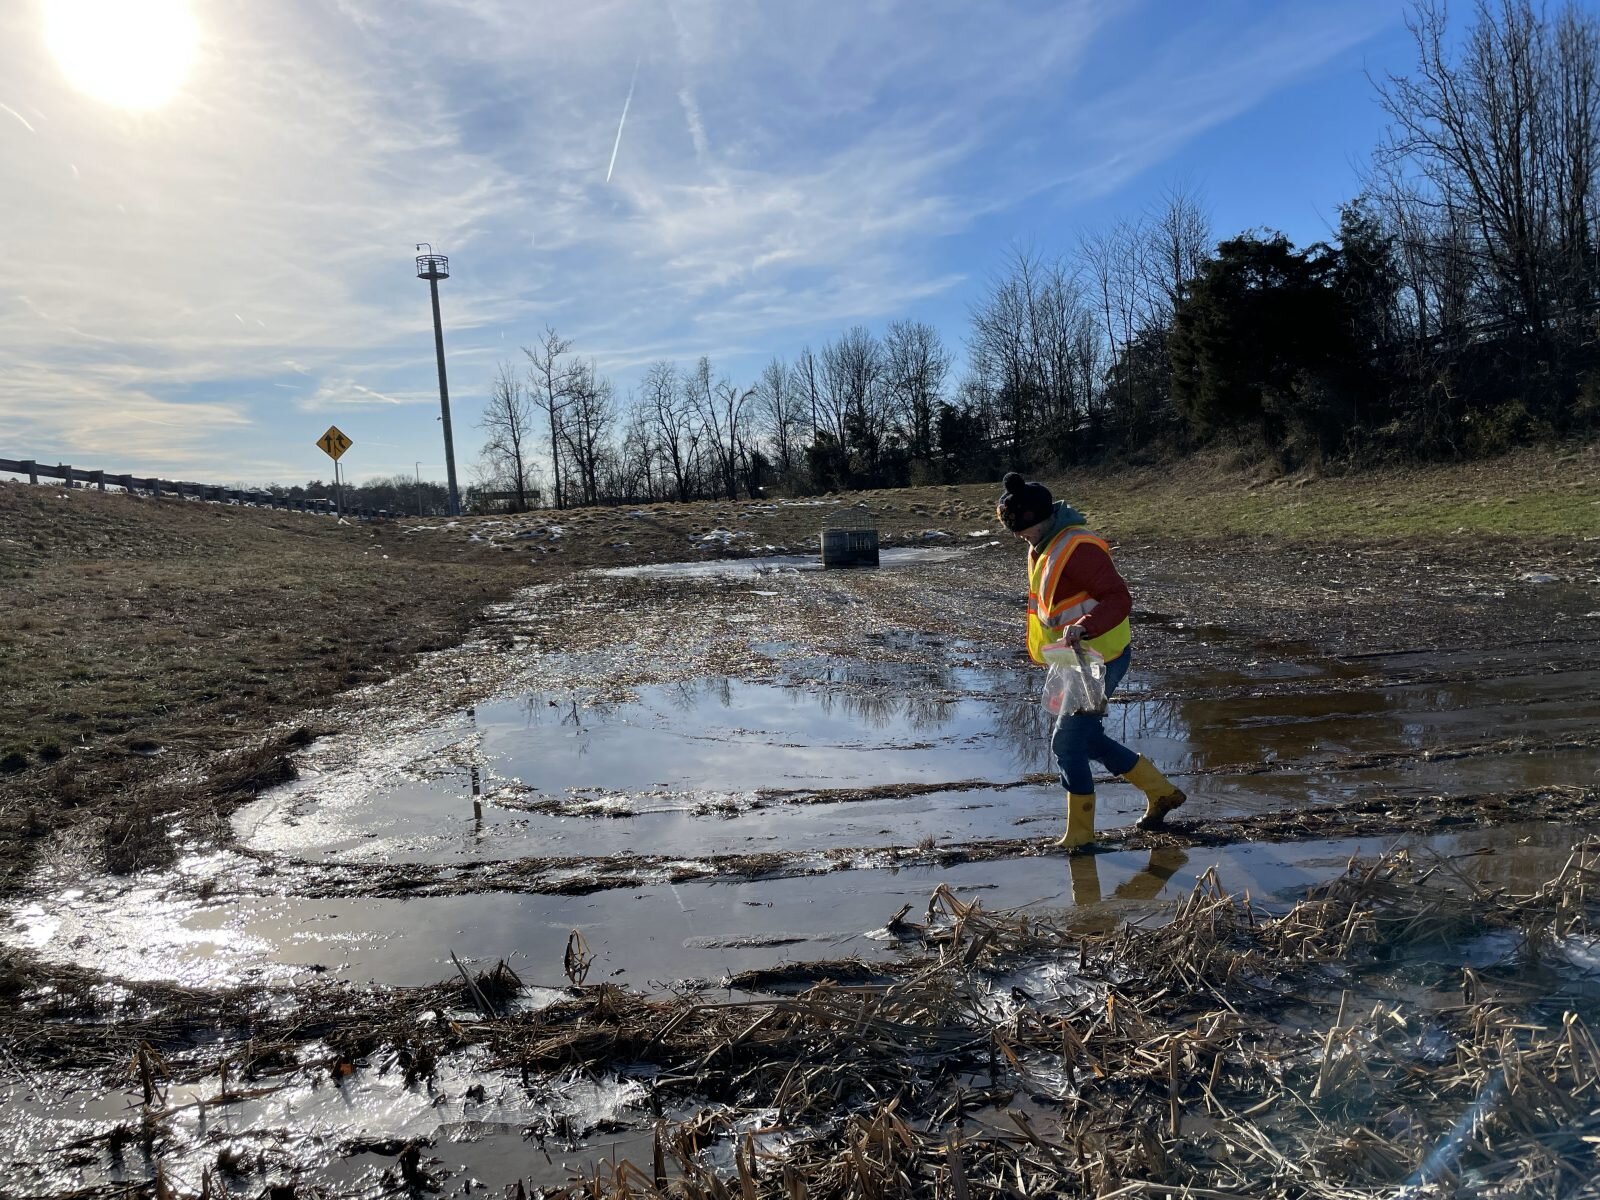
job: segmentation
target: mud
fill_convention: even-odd
[[[106,874],[97,842],[63,835],[2,922],[14,1012],[1,1065],[0,1124],[16,1135],[7,1168],[19,1195],[115,1194],[125,1187],[255,1195],[277,1182],[339,1194],[556,1184],[611,1157],[692,1181],[704,1169],[738,1180],[744,1135],[762,1140],[772,1171],[830,1137],[851,1109],[784,1120],[760,1104],[665,1082],[685,1064],[642,1059],[531,1060],[472,1030],[535,1021],[550,1004],[650,1003],[748,1004],[750,992],[797,994],[824,983],[873,989],[921,978],[961,919],[929,902],[948,895],[1088,939],[1185,918],[1182,900],[1216,881],[1270,919],[1363,860],[1406,847],[1487,896],[1535,891],[1600,816],[1600,563],[1588,549],[1534,547],[1508,571],[1502,547],[1366,548],[1128,547],[1123,562],[1138,597],[1134,670],[1107,727],[1181,781],[1192,797],[1165,832],[1133,830],[1142,798],[1117,779],[1100,784],[1100,852],[1067,858],[1048,845],[1062,816],[1030,670],[1020,655],[1016,554],[976,540],[968,547],[901,553],[890,571],[829,574],[756,559],[587,574],[533,589],[488,614],[477,637],[392,680],[361,689],[307,722],[334,731],[295,755],[295,778],[240,806],[148,824],[149,855]],[[94,1068],[74,1060],[64,1027],[101,986],[127,990],[119,1020],[76,1018],[108,1047]],[[459,977],[506,961],[520,977],[511,1012],[485,1019]],[[254,1096],[234,1095],[213,1072],[269,1037],[283,1057]],[[1492,937],[1439,950],[1447,972],[1498,970],[1515,948]],[[130,1060],[136,1031],[165,1065],[158,1133]],[[1013,938],[1020,989],[1066,985],[1056,966]],[[687,1162],[655,1140],[655,1120],[697,1133]],[[1586,942],[1569,939],[1564,993],[1582,999]],[[450,1052],[418,1077],[416,1054],[448,1025]],[[370,1045],[339,1047],[364,1021]],[[1522,582],[1538,568],[1561,582]]]
[[[942,886],[915,912],[900,907],[885,925],[906,956],[877,970],[857,959],[746,971],[732,982],[782,993],[775,999],[707,995],[649,1000],[610,985],[516,989],[489,1020],[463,1012],[461,989],[421,988],[411,993],[307,992],[287,1007],[262,992],[232,1002],[257,1028],[249,1054],[236,1042],[152,1052],[148,1035],[182,998],[166,988],[80,1002],[84,1013],[143,1008],[137,1043],[131,1072],[108,1086],[50,1068],[27,1070],[0,1097],[14,1136],[6,1166],[15,1194],[108,1194],[149,1179],[158,1190],[254,1195],[276,1186],[381,1194],[477,1190],[485,1177],[553,1187],[572,1177],[613,1179],[641,1196],[669,1177],[692,1189],[722,1172],[768,1180],[760,1194],[783,1194],[786,1165],[814,1180],[836,1144],[840,1112],[906,1121],[906,1149],[953,1138],[974,1168],[1005,1146],[1082,1145],[1085,1155],[1025,1157],[1023,1164],[1083,1179],[1131,1168],[1100,1156],[1140,1146],[1139,1123],[1102,1120],[1145,1093],[1161,1104],[1160,1162],[1136,1170],[1198,1185],[1239,1180],[1238,1146],[1267,1132],[1305,1142],[1363,1140],[1404,1099],[1413,1137],[1394,1141],[1396,1159],[1329,1161],[1284,1143],[1271,1167],[1299,1184],[1270,1194],[1339,1194],[1340,1179],[1373,1183],[1427,1147],[1496,1072],[1516,1070],[1524,1099],[1508,1106],[1499,1146],[1559,1122],[1577,1144],[1595,1120],[1533,1103],[1538,1078],[1579,1089],[1600,1067],[1586,1021],[1598,1011],[1594,850],[1541,823],[1509,829],[1496,846],[1437,840],[1351,863],[1381,841],[1323,846],[1302,880],[1263,906],[1228,898],[1221,875],[1273,862],[1272,847],[1238,847],[1239,860],[1193,875],[1172,859],[1145,868],[1176,894],[1150,921],[1082,931],[1035,905],[1009,916]],[[1527,1185],[1525,1158],[1476,1144],[1463,1152],[1474,1170]],[[1221,1054],[1142,1056],[1186,1030]],[[1069,863],[1076,887],[1111,862],[1104,856]],[[1103,897],[1152,896],[1137,871]],[[1029,1134],[1020,1144],[997,1137],[1007,1121]],[[1101,1113],[1092,1142],[1076,1121]],[[738,1161],[757,1142],[767,1165]]]

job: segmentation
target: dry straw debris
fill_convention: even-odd
[[[1589,1186],[1600,1136],[1600,1048],[1570,997],[1528,986],[1536,976],[1561,977],[1551,958],[1565,939],[1587,937],[1600,865],[1600,846],[1582,845],[1553,880],[1524,897],[1486,891],[1459,864],[1396,853],[1351,868],[1284,913],[1269,915],[1205,877],[1165,924],[1081,938],[1019,913],[992,913],[940,889],[920,930],[936,956],[921,972],[874,986],[819,985],[798,996],[746,1004],[645,1006],[618,1025],[651,1029],[648,1038],[580,1043],[570,1033],[505,1043],[510,1058],[553,1064],[644,1057],[668,1071],[659,1082],[741,1111],[768,1113],[767,1131],[734,1132],[733,1170],[707,1160],[703,1129],[661,1124],[651,1165],[607,1165],[552,1197],[821,1197],[872,1200],[892,1196],[1304,1197],[1577,1195]],[[1401,986],[1396,966],[1497,930],[1516,934],[1520,948],[1499,971],[1457,970],[1464,994]],[[1022,963],[1064,971],[1070,986],[1030,992]],[[557,1020],[590,1025],[616,1000],[586,997]],[[794,1135],[763,1150],[777,1130]]]
[[[628,1077],[641,1083],[654,1128],[649,1160],[609,1162],[547,1194],[550,1200],[987,1198],[1068,1195],[1153,1198],[1564,1197],[1590,1193],[1600,1138],[1600,1046],[1590,1029],[1600,992],[1575,966],[1600,930],[1600,842],[1579,844],[1554,878],[1520,895],[1479,885],[1468,862],[1394,853],[1360,863],[1277,912],[1231,894],[1209,874],[1159,923],[1084,935],[1025,912],[991,912],[940,887],[920,914],[895,913],[887,930],[908,948],[907,960],[876,978],[816,981],[795,994],[651,998],[608,983],[581,983],[582,941],[568,946],[574,980],[551,1005],[518,1004],[523,982],[505,966],[428,990],[306,989],[289,1010],[266,996],[209,996],[155,988],[108,1004],[87,985],[59,988],[51,1035],[36,1003],[8,1005],[0,1034],[28,1063],[97,1051],[99,1063],[116,1063],[144,1098],[139,1118],[120,1130],[161,1158],[169,1080],[204,1070],[220,1081],[215,1104],[268,1088],[319,1044],[334,1078],[381,1054],[423,1085],[445,1056],[467,1051],[524,1079]],[[233,1033],[219,1062],[172,1054],[203,1018]],[[433,1185],[414,1154],[388,1175],[396,1194]]]

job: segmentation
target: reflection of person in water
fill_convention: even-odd
[[[1181,848],[1161,847],[1151,850],[1145,868],[1114,888],[1113,898],[1122,901],[1153,901],[1174,875],[1188,863],[1188,857]],[[1096,855],[1075,855],[1069,861],[1074,904],[1080,908],[1095,906],[1104,899],[1099,879]]]
[[[996,513],[1005,527],[1029,543],[1028,650],[1034,662],[1044,664],[1044,647],[1063,641],[1095,651],[1106,660],[1105,689],[1109,697],[1125,675],[1131,661],[1131,595],[1113,563],[1107,543],[1086,528],[1086,517],[1064,502],[1056,502],[1044,484],[1024,481],[1019,473],[1006,474]],[[1094,835],[1095,799],[1091,760],[1099,762],[1140,789],[1148,800],[1140,828],[1160,828],[1168,814],[1187,800],[1184,792],[1171,782],[1148,760],[1106,735],[1102,715],[1079,713],[1060,720],[1052,744],[1067,794],[1067,830],[1057,844],[1072,852],[1090,844]]]

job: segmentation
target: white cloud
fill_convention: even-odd
[[[137,369],[81,367],[70,371],[32,367],[22,362],[9,367],[8,393],[31,398],[24,404],[0,405],[0,445],[16,449],[14,456],[73,463],[87,469],[189,471],[205,465],[221,470],[221,450],[250,424],[240,405],[222,401],[172,401],[136,383]]]
[[[1215,46],[1169,49],[1131,67],[1119,88],[1077,101],[1071,88],[1109,14],[1092,0],[978,5],[952,0],[755,4],[724,0],[533,0],[288,0],[281,4],[205,5],[198,66],[172,106],[134,117],[73,93],[46,54],[34,5],[6,5],[0,26],[0,183],[8,202],[0,244],[12,293],[0,296],[0,448],[22,453],[104,454],[113,470],[274,453],[304,440],[289,414],[346,408],[395,417],[436,398],[428,294],[411,270],[412,243],[427,238],[451,257],[455,275],[442,288],[453,388],[468,405],[494,356],[519,357],[514,347],[549,320],[622,372],[654,357],[783,350],[794,330],[892,314],[961,286],[962,276],[930,249],[1045,185],[1107,190],[1361,37],[1362,22],[1314,12],[1257,32],[1218,28]],[[638,79],[613,180],[603,184],[631,69]],[[1042,139],[1040,156],[1006,153],[1019,129]]]

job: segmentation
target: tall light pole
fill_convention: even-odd
[[[460,505],[455,464],[438,288],[438,280],[450,277],[447,256],[434,254],[429,243],[418,243],[415,248],[420,251],[426,248],[427,252],[416,256],[417,277],[429,280],[432,304],[443,430],[449,493],[449,509],[452,516],[460,516]]]
[[[417,512],[419,517],[423,516],[422,495],[420,485],[420,461],[415,461],[416,481],[416,496]]]

